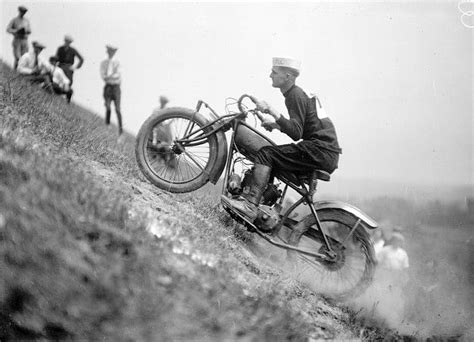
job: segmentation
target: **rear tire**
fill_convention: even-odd
[[[298,280],[306,283],[317,292],[337,300],[343,301],[354,298],[363,293],[372,282],[376,264],[373,246],[368,234],[363,226],[359,225],[349,238],[348,236],[353,226],[357,224],[357,220],[353,215],[341,210],[324,210],[317,213],[324,231],[330,242],[331,247],[337,254],[336,261],[332,262],[327,261],[321,262],[315,260],[308,256],[293,251],[288,253],[292,269]],[[307,215],[299,224],[309,227],[303,235],[298,234],[296,229],[291,233],[290,238],[291,243],[301,248],[321,252],[326,249],[321,233],[317,229],[316,222],[313,215]],[[341,244],[345,241],[344,246]]]
[[[186,130],[194,130],[207,124],[207,120],[201,114],[187,108],[169,108],[156,112],[144,122],[136,138],[135,153],[139,168],[148,180],[161,189],[176,193],[181,193],[193,191],[205,185],[209,180],[209,173],[217,159],[217,139],[214,134],[206,138],[199,145],[179,147],[175,140],[183,138]]]

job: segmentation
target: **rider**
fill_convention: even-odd
[[[232,199],[222,196],[222,201],[235,211],[253,222],[257,216],[259,202],[273,172],[281,170],[299,174],[304,174],[316,169],[323,170],[331,174],[337,167],[339,156],[342,151],[339,146],[334,126],[329,118],[319,118],[317,113],[315,97],[309,97],[295,82],[300,72],[300,62],[293,58],[273,58],[273,67],[270,75],[273,87],[279,88],[285,98],[285,103],[290,119],[286,118],[265,101],[257,100],[256,104],[259,111],[271,115],[276,121],[268,121],[261,123],[266,130],[278,129],[299,143],[262,147],[257,153],[250,183],[250,190],[237,199]]]

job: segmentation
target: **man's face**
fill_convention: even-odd
[[[44,48],[37,47],[32,48],[34,49],[34,53],[37,55],[39,55],[43,49]]]
[[[19,16],[21,17],[25,17],[24,16],[26,12],[25,11],[21,11],[20,9],[19,14]]]
[[[68,39],[66,39],[64,40],[65,44],[65,45],[69,47],[71,45],[72,41]]]
[[[113,58],[114,54],[115,56],[116,50],[112,49],[110,49],[108,48],[107,51],[107,55],[108,53],[109,58]]]
[[[276,88],[279,88],[283,86],[288,80],[288,74],[279,68],[277,67],[273,67],[271,72],[270,77],[272,80],[272,86]]]

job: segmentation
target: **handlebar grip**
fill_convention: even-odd
[[[248,98],[255,104],[257,103],[257,99],[254,96],[246,94],[243,94],[238,100],[237,104],[240,112],[244,112],[244,110],[242,106],[242,103],[243,99],[247,97]]]

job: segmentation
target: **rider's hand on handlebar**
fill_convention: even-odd
[[[257,110],[263,113],[265,113],[269,114],[270,112],[270,108],[269,104],[265,101],[263,101],[257,100],[256,105]]]
[[[270,115],[276,120],[278,120],[280,118],[280,114],[270,105],[265,101],[263,101],[257,100],[256,104],[257,110],[262,111],[260,112],[268,114]]]
[[[268,121],[264,121],[266,122],[262,122],[262,125],[266,130],[271,132],[274,129],[280,129],[280,127],[276,122]]]

